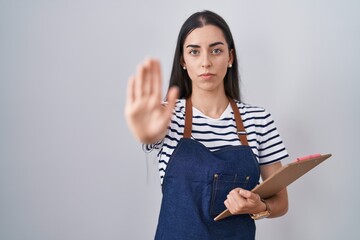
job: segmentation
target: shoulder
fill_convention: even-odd
[[[288,155],[282,140],[276,127],[273,119],[271,115],[267,110],[262,107],[257,106],[245,103],[236,102],[240,111],[244,125],[248,135],[249,144],[252,148],[256,155],[259,160],[260,165],[270,164],[281,160],[287,157]]]
[[[257,120],[262,120],[271,119],[271,114],[264,108],[256,105],[240,102],[235,100],[236,103],[243,119],[243,121],[250,120],[248,119]]]

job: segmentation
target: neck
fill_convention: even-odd
[[[207,116],[216,119],[220,117],[227,107],[229,103],[228,97],[223,93],[215,95],[211,94],[194,94],[191,96],[192,104],[193,106]]]

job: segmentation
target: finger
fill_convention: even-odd
[[[178,94],[178,90],[177,87],[173,87],[169,89],[168,94],[167,104],[164,112],[165,116],[164,121],[169,122],[172,116],[172,114],[176,104]]]
[[[252,194],[250,191],[244,189],[240,189],[238,192],[241,197],[246,198],[250,198]]]
[[[224,204],[229,211],[231,208],[231,206],[228,199],[227,198],[224,202]]]
[[[142,88],[145,72],[145,65],[143,64],[139,64],[137,68],[136,74],[134,82],[134,98],[137,99],[141,98],[142,94]]]
[[[170,115],[171,115],[174,108],[175,108],[176,102],[179,96],[179,91],[178,87],[174,86],[169,89],[167,99],[168,104],[167,107],[167,114]]]
[[[228,199],[233,203],[239,202],[243,200],[243,199],[240,195],[238,191],[236,191],[232,190],[228,195]]]
[[[252,192],[244,189],[240,189],[239,191],[239,195],[242,196],[242,197],[255,202],[255,201],[259,201],[260,199],[259,195],[255,194]]]
[[[246,203],[247,199],[247,198],[241,195],[240,192],[245,189],[237,188],[235,189],[234,189],[229,193],[228,197],[231,201],[231,202],[235,204],[236,203],[238,205],[244,205]]]
[[[233,196],[233,198],[243,198],[240,194],[241,188],[236,188],[230,191],[229,195]]]
[[[162,89],[162,78],[160,62],[156,60],[153,60],[152,65],[153,69],[152,74],[153,74],[153,78],[151,92],[155,98],[156,97],[159,100],[161,101],[162,93],[161,95]]]
[[[233,200],[229,198],[229,195],[226,200],[225,199],[224,204],[229,211],[233,214],[234,212],[234,205]]]
[[[135,78],[134,76],[131,76],[128,81],[127,90],[127,98],[126,100],[127,104],[130,104],[134,102],[135,94],[134,92]]]
[[[227,198],[224,203],[225,205],[229,210],[232,214],[235,214],[240,212],[241,211],[241,207],[243,204],[244,199],[241,198],[238,193],[232,193],[230,192],[227,197]]]
[[[151,59],[147,59],[144,64],[145,68],[142,85],[142,97],[149,96],[151,93],[151,89],[153,78],[153,72],[152,61]]]
[[[179,97],[179,88],[177,86],[174,86],[170,87],[170,88],[168,92],[167,100],[169,103],[170,104],[174,104],[174,106],[176,102]]]

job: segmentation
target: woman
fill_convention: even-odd
[[[262,199],[250,190],[258,184],[260,175],[264,180],[281,167],[281,160],[288,156],[269,113],[261,108],[245,104],[240,101],[238,69],[236,51],[231,33],[227,24],[219,15],[209,11],[194,13],[185,21],[179,33],[167,97],[166,105],[161,103],[161,73],[159,61],[148,59],[138,67],[136,75],[130,78],[125,113],[128,124],[135,136],[148,147],[158,149],[159,165],[163,197],[155,239],[255,239],[255,225],[254,220],[263,217],[279,217],[287,212],[288,202],[286,189],[268,199]],[[214,217],[227,208],[234,215],[220,221],[213,221]]]

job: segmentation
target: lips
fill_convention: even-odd
[[[214,74],[210,73],[202,73],[204,74],[200,74],[200,77],[206,80],[209,79],[210,79],[214,76],[216,76]]]

